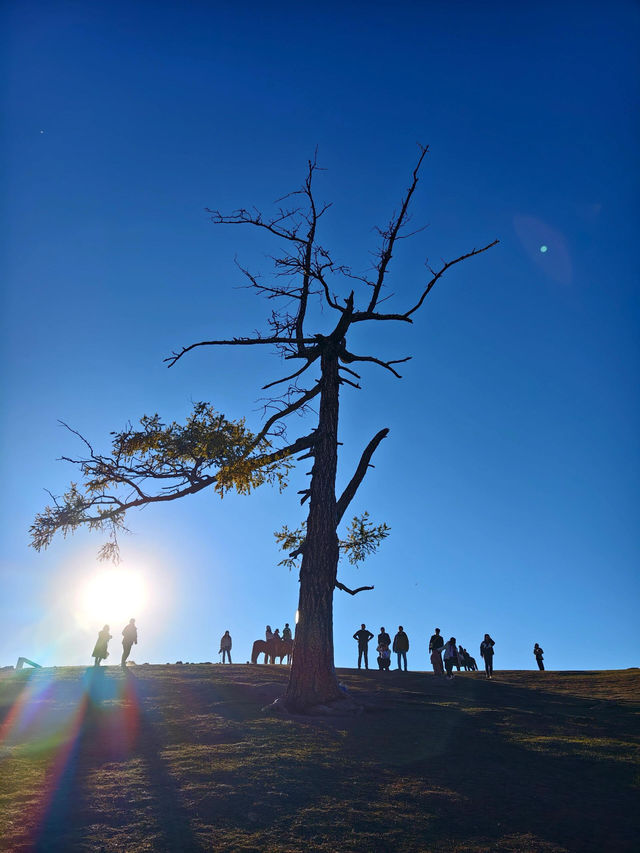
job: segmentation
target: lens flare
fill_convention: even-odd
[[[541,220],[531,216],[518,214],[514,218],[514,230],[528,256],[547,276],[564,285],[571,285],[573,281],[573,266],[567,241],[562,233]]]
[[[91,667],[84,671],[72,671],[56,676],[46,671],[35,671],[16,678],[21,689],[8,714],[0,726],[0,775],[10,775],[17,761],[26,756],[36,756],[42,760],[42,772],[34,786],[24,792],[28,799],[31,819],[24,828],[25,849],[50,849],[52,826],[56,832],[64,822],[69,805],[86,786],[88,775],[99,758],[102,762],[124,760],[135,752],[140,723],[140,709],[135,680],[130,676],[109,677],[104,670]]]

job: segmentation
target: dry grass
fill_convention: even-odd
[[[358,717],[284,719],[263,714],[260,708],[281,693],[287,677],[285,667],[193,665],[130,668],[128,676],[110,667],[97,675],[75,667],[1,675],[0,687],[0,849],[15,851],[257,851],[395,853],[399,851],[630,851],[638,848],[638,715],[640,708],[640,675],[637,670],[602,672],[504,672],[488,683],[480,674],[462,674],[451,682],[439,681],[429,674],[340,671],[340,677],[367,709]]]

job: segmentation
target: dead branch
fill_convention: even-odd
[[[449,262],[445,262],[439,271],[432,276],[434,277],[430,280],[417,303],[412,308],[405,312],[403,316],[407,319],[421,307],[426,297],[434,285],[449,268],[467,259],[482,253],[486,251],[499,243],[497,239],[479,249],[475,249]]]
[[[262,390],[266,390],[276,385],[289,381],[298,377],[310,367],[316,359],[318,355],[316,355],[311,358],[297,371],[289,376],[279,379],[262,386]]]
[[[300,208],[290,210],[280,209],[279,215],[269,220],[264,220],[260,211],[254,209],[252,213],[242,207],[228,216],[217,210],[205,208],[206,212],[211,215],[211,219],[215,224],[236,225],[252,225],[266,230],[278,237],[296,243],[302,244],[306,241],[298,236],[299,224],[294,224],[293,228],[284,228],[278,227],[283,223],[300,215]]]
[[[321,389],[320,383],[317,383],[314,388],[304,393],[293,403],[278,411],[270,418],[267,421],[254,441],[253,447],[257,446],[268,433],[272,425],[300,408],[320,393]]]
[[[339,499],[336,506],[337,516],[337,522],[339,523],[351,501],[355,495],[365,475],[374,452],[382,440],[389,434],[389,428],[384,428],[377,433],[364,450],[356,470],[352,478]]]
[[[357,361],[358,362],[367,362],[374,363],[385,368],[398,378],[403,378],[391,365],[408,362],[412,357],[408,356],[401,359],[397,359],[385,361],[372,356],[358,356],[343,350],[340,356],[341,360],[350,363]]]
[[[408,208],[418,182],[420,168],[428,150],[428,146],[424,147],[420,146],[421,152],[413,172],[412,182],[402,201],[399,214],[392,219],[387,229],[382,231],[383,243],[380,252],[380,260],[377,266],[378,274],[367,311],[372,312],[377,304],[380,291],[383,285],[387,270],[400,230],[407,220]]]
[[[348,593],[351,595],[355,595],[362,591],[373,590],[375,586],[363,586],[353,590],[349,588],[345,585],[340,582],[336,579],[334,584],[335,588],[339,589]]]
[[[340,385],[345,384],[349,385],[354,388],[360,390],[361,390],[361,386],[358,384],[344,377],[340,377],[338,381]]]
[[[198,347],[205,346],[247,345],[272,344],[281,344],[294,345],[295,341],[290,338],[274,337],[265,338],[259,337],[257,338],[235,338],[227,340],[223,340],[201,341],[182,348],[180,352],[174,352],[163,360],[168,363],[168,367],[172,367],[180,358],[188,352]],[[312,345],[316,342],[313,337],[308,339],[304,339],[303,343]]]

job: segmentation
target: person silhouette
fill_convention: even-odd
[[[228,629],[226,630],[220,641],[220,651],[222,654],[222,663],[224,664],[225,660],[225,656],[228,657],[228,663],[231,664],[232,662],[231,657],[232,639]]]
[[[357,640],[358,644],[358,667],[360,670],[362,659],[364,656],[365,669],[368,669],[368,644],[374,635],[367,629],[365,624],[361,623],[361,629],[354,633],[353,638]]]
[[[431,652],[435,649],[442,649],[444,645],[444,640],[440,633],[440,628],[435,627],[435,633],[431,637],[429,643],[429,652]]]
[[[487,632],[480,646],[480,654],[484,661],[485,665],[486,678],[491,679],[493,675],[493,664],[494,648],[495,642]]]
[[[458,652],[456,644],[456,638],[452,636],[444,646],[444,664],[446,671],[446,679],[453,679],[453,668],[458,662]]]
[[[543,649],[536,642],[533,649],[533,653],[536,659],[537,664],[540,671],[544,671],[543,654],[544,654]]]
[[[122,631],[123,641],[122,639],[123,651],[121,661],[121,667],[124,669],[133,644],[137,644],[138,639],[137,630],[135,623],[135,619],[132,618]]]
[[[377,637],[378,645],[382,645],[391,646],[391,639],[389,634],[388,634],[385,629],[383,625],[380,629],[380,632]]]
[[[289,623],[285,623],[285,625],[282,632],[282,639],[286,641],[290,641],[292,638],[292,633],[290,628]]]
[[[95,659],[94,666],[100,666],[100,661],[107,658],[109,654],[107,648],[109,641],[112,637],[109,631],[109,625],[105,624],[99,634],[93,651],[91,656]]]
[[[399,672],[402,669],[401,662],[404,661],[404,671],[407,672],[407,661],[406,654],[409,649],[409,642],[407,634],[405,633],[402,625],[400,625],[393,641],[393,650],[396,654],[398,664],[397,668]]]
[[[388,645],[383,643],[379,643],[377,647],[378,657],[377,659],[379,668],[382,671],[388,671],[390,668],[390,651]]]
[[[442,658],[443,647],[437,647],[432,650],[430,654],[430,660],[432,664],[435,676],[443,676],[445,675]]]

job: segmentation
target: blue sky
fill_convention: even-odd
[[[496,668],[531,668],[533,642],[542,644],[551,670],[638,666],[639,451],[638,338],[638,6],[633,3],[351,3],[300,8],[297,4],[21,2],[3,4],[2,271],[2,573],[0,666],[24,655],[47,665],[86,663],[98,630],[111,616],[82,608],[85,586],[108,567],[94,559],[101,539],[83,531],[38,554],[28,547],[28,526],[51,492],[61,493],[75,473],[57,458],[80,452],[75,438],[57,424],[62,419],[106,451],[110,431],[156,410],[167,420],[184,418],[194,400],[208,400],[229,416],[260,426],[260,385],[283,374],[279,356],[251,351],[201,349],[168,370],[161,360],[175,348],[202,339],[247,334],[264,326],[269,306],[243,288],[233,258],[266,273],[278,245],[259,234],[211,225],[203,209],[269,204],[300,184],[316,145],[322,167],[317,196],[334,202],[321,237],[337,259],[365,272],[377,243],[373,226],[385,224],[406,187],[421,142],[430,146],[414,208],[414,223],[430,226],[395,253],[389,289],[396,307],[407,306],[425,279],[424,259],[435,265],[498,238],[499,247],[454,269],[434,290],[413,326],[359,329],[359,349],[392,358],[412,355],[400,381],[374,367],[363,372],[363,391],[345,389],[341,403],[340,483],[348,479],[364,446],[381,427],[391,428],[354,506],[393,528],[379,553],[358,569],[344,565],[340,578],[349,585],[375,584],[373,592],[335,596],[336,664],[355,662],[354,632],[363,621],[374,630],[403,624],[411,640],[410,668],[427,668],[426,644],[435,624],[475,652],[486,630],[496,639]],[[227,627],[234,638],[234,660],[244,661],[264,626],[294,621],[298,579],[278,564],[273,530],[304,518],[295,494],[304,479],[304,462],[284,494],[262,489],[249,498],[202,495],[133,515],[122,548],[122,570],[144,578],[149,594],[137,613],[141,640],[133,656],[139,662],[217,660],[218,639]]]

